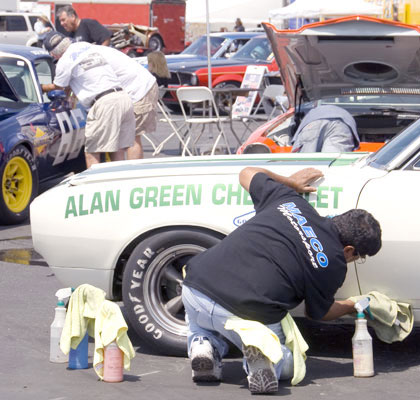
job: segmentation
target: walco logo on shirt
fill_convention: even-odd
[[[323,248],[322,244],[317,238],[316,234],[311,226],[306,225],[307,219],[301,215],[301,212],[292,201],[288,203],[285,203],[278,206],[278,210],[286,217],[299,234],[303,243],[307,250],[312,264],[314,268],[318,268],[317,262],[323,269],[327,267],[329,262],[326,254],[322,252]],[[315,251],[315,257],[313,256]],[[316,257],[317,264],[315,261]]]

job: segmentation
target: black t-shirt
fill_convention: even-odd
[[[259,321],[265,324],[278,322],[285,316],[286,312],[305,300],[307,313],[312,319],[321,319],[327,312],[334,301],[334,295],[345,279],[347,268],[341,243],[336,229],[329,218],[321,217],[313,207],[295,191],[286,186],[276,182],[263,173],[257,173],[253,178],[250,185],[250,193],[254,203],[256,215],[235,230],[217,245],[194,257],[188,263],[185,284],[202,292],[239,317]]]
[[[93,19],[81,19],[79,26],[72,36],[76,41],[83,41],[100,45],[106,40],[111,37],[111,32],[102,25],[97,21]]]

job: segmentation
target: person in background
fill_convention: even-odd
[[[156,78],[157,83],[159,87],[164,86],[162,87],[167,87],[171,76],[170,72],[169,72],[165,56],[161,51],[154,51],[147,54],[148,65],[148,69],[151,74]]]
[[[45,38],[46,34],[52,30],[52,29],[51,25],[47,16],[43,15],[42,15],[37,18],[36,24],[35,22],[34,27],[34,31],[36,32],[38,39],[38,47],[42,47],[43,45],[43,41]]]
[[[245,30],[245,29],[240,18],[237,18],[235,22],[234,31],[237,32],[244,32]]]
[[[70,87],[83,106],[89,109],[86,122],[85,133],[85,154],[87,167],[101,162],[101,153],[109,153],[112,161],[124,160],[125,150],[134,145],[135,122],[133,106],[130,96],[122,89],[120,80],[105,58],[97,49],[103,46],[97,46],[84,42],[75,42],[70,38],[58,32],[49,32],[44,40],[44,45],[47,51],[58,61],[56,65],[56,73],[53,83],[41,85],[43,92],[48,92],[54,90],[60,90]]]
[[[85,18],[80,19],[72,6],[65,6],[58,10],[58,18],[61,25],[66,31],[70,33],[70,37],[74,38],[77,41],[83,41],[85,42],[108,46],[110,43],[111,32],[102,25],[97,20]]]
[[[249,390],[253,393],[267,393],[278,392],[278,379],[289,379],[293,374],[293,363],[294,355],[285,344],[285,335],[281,322],[288,312],[304,300],[307,317],[316,320],[332,320],[354,312],[354,302],[350,300],[335,300],[334,295],[343,283],[347,272],[347,264],[375,255],[381,249],[381,227],[370,213],[361,209],[353,209],[331,218],[320,216],[315,209],[301,194],[317,191],[311,183],[323,177],[322,171],[312,168],[302,169],[287,177],[259,167],[247,167],[239,173],[239,183],[251,196],[255,209],[255,215],[228,235],[217,244],[187,261],[186,273],[182,289],[182,298],[186,313],[188,346],[188,354],[191,360],[192,377],[195,382],[221,380],[222,359],[228,350],[228,340],[236,345],[244,354],[244,367],[248,376]],[[260,348],[254,339],[253,345],[245,344],[239,332],[231,330],[225,324],[252,322],[260,323],[263,332],[267,328],[278,337],[283,355],[275,365]]]

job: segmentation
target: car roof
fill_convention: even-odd
[[[50,57],[47,51],[41,48],[36,47],[32,47],[17,45],[0,44],[0,55],[4,56],[5,55],[16,55],[21,56],[27,59],[32,62],[33,61],[40,58]],[[3,53],[9,53],[7,54],[1,54]]]
[[[418,52],[420,35],[420,27],[364,16],[350,16],[307,25],[297,30],[277,30],[273,25],[264,23],[265,28],[279,66],[283,82],[291,104],[296,104],[295,93],[301,96],[303,101],[313,101],[328,97],[336,97],[341,95],[396,94],[420,94],[420,85],[419,74],[420,56]]]
[[[261,32],[216,32],[214,33],[210,33],[211,38],[212,37],[220,37],[232,39],[248,38],[252,38],[256,36],[261,35]]]

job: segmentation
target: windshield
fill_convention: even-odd
[[[392,160],[405,150],[412,144],[416,141],[420,142],[420,120],[418,120],[394,138],[382,148],[375,153],[370,156],[368,162],[373,166],[378,168],[385,169],[389,165]]]
[[[188,47],[183,51],[182,50],[181,54],[197,55],[203,56],[207,56],[207,36],[202,36],[195,41]],[[210,37],[210,52],[213,56],[219,49],[223,43],[226,39],[222,37]]]
[[[19,96],[23,103],[31,103],[38,102],[36,91],[28,64],[20,59],[8,57],[0,57],[0,66],[3,70],[11,84]],[[0,102],[15,102],[11,99],[0,95]]]
[[[250,59],[257,60],[270,61],[273,57],[273,55],[270,44],[267,38],[253,38],[242,47],[236,54],[232,56],[232,59]]]

